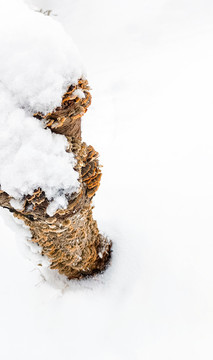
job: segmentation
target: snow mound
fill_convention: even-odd
[[[13,95],[22,107],[35,111],[40,111],[45,113],[51,111],[61,103],[61,98],[68,85],[72,84],[76,84],[78,79],[84,76],[84,72],[80,57],[75,45],[63,28],[62,25],[49,16],[45,16],[41,13],[32,10],[25,4],[21,1],[10,0],[0,4],[0,12],[1,16],[0,27],[1,62],[0,63],[0,77],[1,81]]]
[[[49,200],[56,198],[58,203],[54,205],[54,211],[59,207],[63,208],[67,206],[65,199],[65,195],[77,191],[79,186],[78,179],[78,172],[73,169],[75,162],[73,154],[66,152],[67,142],[65,136],[52,133],[49,129],[44,130],[40,121],[26,114],[24,110],[17,107],[8,91],[4,87],[0,85],[0,96],[1,100],[0,107],[0,126],[1,130],[0,135],[0,180],[1,188],[17,200],[21,200],[23,195],[32,194],[34,190],[40,187],[45,193]]]
[[[50,217],[59,208],[67,208],[67,195],[79,190],[78,173],[74,170],[75,160],[73,154],[66,152],[68,144],[65,136],[54,134],[49,130],[44,129],[42,122],[32,117],[33,112],[39,111],[45,113],[60,105],[62,96],[68,85],[77,83],[78,79],[84,77],[83,69],[78,52],[70,37],[66,33],[61,25],[51,18],[40,13],[33,11],[21,1],[11,0],[0,4],[1,19],[0,24],[0,40],[1,50],[0,73],[0,130],[0,181],[1,189],[6,192],[16,200],[16,206],[21,207],[21,201],[24,195],[32,194],[34,190],[40,187],[45,193],[48,199],[52,201],[48,210]]]

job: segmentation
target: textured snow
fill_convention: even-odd
[[[72,153],[66,153],[67,141],[63,135],[52,134],[49,129],[44,130],[42,122],[32,117],[32,111],[39,111],[46,112],[54,109],[61,102],[61,98],[68,84],[74,84],[83,74],[82,66],[76,48],[71,39],[60,24],[49,17],[34,11],[21,1],[0,2],[0,12],[1,16],[0,27],[0,45],[1,49],[0,72],[0,130],[0,180],[1,188],[20,202],[24,195],[31,194],[39,187],[44,191],[48,199],[53,201],[48,209],[48,214],[53,215],[56,210],[67,206],[67,196],[79,189],[78,174],[72,167],[76,164]]]

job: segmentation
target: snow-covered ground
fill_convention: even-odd
[[[72,281],[69,288],[43,281],[38,270],[22,256],[19,246],[22,233],[11,221],[10,217],[1,209],[0,227],[1,235],[1,260],[0,264],[1,284],[0,317],[1,359],[8,360],[84,359],[121,360],[190,360],[212,360],[213,314],[213,158],[213,3],[209,0],[89,0],[27,0],[34,5],[45,10],[51,9],[78,46],[87,68],[87,76],[92,87],[93,102],[83,121],[83,138],[100,152],[100,159],[104,166],[101,186],[94,200],[95,206],[94,214],[101,230],[109,235],[113,242],[113,254],[112,265],[103,276],[80,282]]]

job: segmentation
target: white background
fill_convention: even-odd
[[[112,264],[105,274],[94,279],[80,282],[71,282],[69,289],[62,290],[56,285],[44,282],[35,267],[23,257],[18,246],[17,228],[4,222],[5,214],[0,220],[1,253],[0,270],[1,291],[0,302],[0,355],[3,360],[85,359],[118,360],[213,360],[213,312],[213,149],[213,3],[209,0],[121,0],[32,0],[33,4],[44,9],[52,9],[56,20],[62,22],[79,48],[88,72],[88,79],[92,88],[93,103],[83,120],[83,139],[100,152],[100,161],[104,165],[102,183],[94,201],[95,206],[94,215],[98,222],[100,230],[106,233],[113,241],[113,253]]]

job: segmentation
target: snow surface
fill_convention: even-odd
[[[41,111],[45,113],[52,110],[61,103],[61,98],[68,85],[76,83],[79,78],[83,77],[83,67],[77,50],[70,37],[65,31],[60,23],[51,18],[33,10],[21,1],[0,2],[0,43],[1,49],[0,72],[0,130],[0,179],[1,189],[5,191],[20,203],[24,195],[32,194],[34,190],[40,187],[45,192],[48,199],[53,200],[47,209],[47,213],[52,216],[58,208],[66,208],[68,203],[66,197],[79,189],[78,174],[74,169],[75,161],[73,154],[66,152],[68,144],[65,136],[52,134],[50,130],[44,130],[42,122],[32,117],[33,112]]]
[[[96,195],[94,213],[100,227],[114,241],[112,265],[103,276],[80,282],[71,281],[69,288],[44,282],[38,270],[21,256],[17,244],[21,235],[17,228],[12,229],[1,220],[1,299],[0,316],[1,340],[0,355],[3,360],[19,359],[30,360],[44,359],[139,360],[213,360],[212,340],[213,334],[213,240],[213,165],[213,144],[212,140],[213,124],[213,47],[213,2],[206,0],[107,0],[72,0],[33,0],[33,4],[39,8],[52,9],[56,20],[64,24],[78,46],[87,66],[88,78],[93,90],[93,103],[83,120],[83,138],[99,152],[104,166],[101,186]]]

